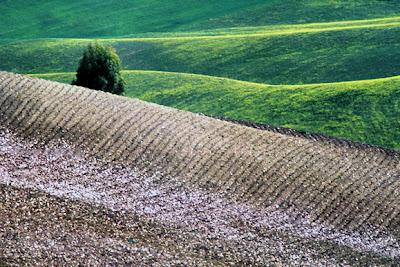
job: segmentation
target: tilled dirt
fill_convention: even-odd
[[[226,195],[240,202],[262,207],[278,207],[286,209],[296,209],[311,215],[312,221],[353,232],[369,232],[372,227],[378,231],[400,235],[400,153],[395,151],[312,135],[305,136],[292,131],[268,127],[246,127],[196,114],[74,86],[52,82],[0,71],[0,124],[22,136],[43,141],[49,141],[61,138],[85,151],[89,155],[104,160],[137,168],[145,176],[174,177],[179,181],[197,188],[203,188],[207,191]]]
[[[324,225],[310,222],[309,216],[303,212],[275,207],[266,208],[232,200],[224,195],[187,185],[176,179],[155,174],[149,176],[136,169],[114,164],[108,164],[79,153],[79,149],[60,141],[54,141],[49,144],[41,144],[33,139],[27,140],[18,137],[8,130],[0,128],[0,262],[11,265],[74,265],[81,264],[91,266],[107,265],[158,266],[296,265],[319,266],[354,265],[367,266],[386,265],[391,266],[400,264],[400,244],[398,238],[382,232],[367,231],[359,232],[348,232]]]
[[[306,136],[286,130],[247,127],[191,113],[78,87],[0,72],[0,265],[66,265],[198,266],[261,265],[345,266],[349,265],[370,266],[400,266],[400,152],[312,135]]]

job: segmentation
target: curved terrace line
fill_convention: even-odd
[[[22,42],[38,40],[58,40],[76,42],[91,42],[96,41],[113,42],[148,41],[189,40],[214,39],[230,39],[255,37],[269,37],[309,33],[353,30],[360,29],[374,29],[395,28],[400,27],[400,17],[389,18],[366,20],[359,20],[335,22],[314,23],[300,24],[292,24],[280,25],[245,27],[225,28],[206,31],[194,32],[153,33],[149,33],[150,36],[146,37],[131,37],[127,36],[117,37],[81,38],[41,38],[14,40],[14,42]],[[8,43],[12,42],[9,38]]]
[[[399,76],[395,76],[379,78],[361,80],[347,81],[334,82],[326,83],[320,83],[298,84],[272,84],[251,82],[223,77],[206,75],[202,74],[187,73],[179,72],[156,71],[150,70],[122,70],[122,73],[130,73],[134,74],[147,73],[161,74],[170,75],[179,75],[197,77],[202,77],[207,78],[234,82],[249,85],[264,87],[271,87],[276,88],[283,87],[296,88],[313,86],[336,85],[356,84],[371,83],[375,83],[393,80],[400,79],[400,74]],[[68,75],[74,75],[76,72],[55,72],[53,73],[45,73],[29,74],[25,74],[28,76],[35,77],[39,78],[47,76]]]

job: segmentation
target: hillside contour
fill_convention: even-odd
[[[201,2],[191,0],[183,1],[139,0],[121,1],[101,0],[67,1],[55,0],[49,1],[39,0],[29,4],[21,0],[0,0],[0,11],[2,18],[0,25],[0,70],[35,75],[72,72],[76,70],[83,52],[89,43],[96,42],[114,47],[121,59],[129,85],[127,96],[137,97],[143,100],[213,116],[263,123],[378,145],[394,149],[400,149],[399,91],[400,59],[400,1],[362,0],[287,0],[227,0],[222,2],[206,0]],[[219,78],[239,80],[244,82],[225,80]],[[46,78],[53,79],[58,75],[51,75]]]
[[[6,42],[0,46],[0,70],[32,74],[75,71],[83,51],[90,42],[97,42],[114,47],[121,58],[124,68],[128,70],[149,70],[201,74],[269,84],[301,84],[335,82],[381,78],[399,75],[400,63],[400,17],[390,17],[390,18],[322,23],[234,28],[195,32],[155,34],[150,33],[144,36],[81,39],[71,38],[20,40]]]
[[[336,83],[297,85],[272,85],[252,83],[216,77],[190,74],[147,71],[124,71],[122,75],[126,82],[125,96],[137,98],[142,100],[193,112],[200,113],[215,117],[223,117],[235,120],[248,121],[284,127],[341,138],[373,144],[395,149],[400,149],[400,90],[400,77]],[[33,76],[50,80],[69,83],[74,79],[75,73],[54,73],[52,74],[42,74]]]
[[[0,12],[2,16],[2,22],[0,26],[0,39],[21,39],[59,37],[101,37],[126,35],[138,33],[182,31],[228,27],[315,22],[388,17],[399,14],[400,8],[398,1],[356,0],[350,2],[345,0],[288,0],[284,2],[277,0],[226,0],[222,2],[207,0],[201,2],[194,0],[181,1],[177,0],[164,1],[160,0],[134,0],[126,1],[98,0],[72,0],[68,1],[56,0],[49,1],[39,0],[27,4],[25,0],[0,0]]]
[[[88,264],[113,263],[168,265],[178,264],[204,266],[287,264],[320,265],[400,265],[400,197],[400,158],[398,152],[329,139],[317,140],[311,136],[298,136],[251,128],[182,111],[73,86],[2,72],[0,76],[0,185],[0,262],[7,264],[61,264],[67,262]]]

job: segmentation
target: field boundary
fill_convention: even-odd
[[[221,194],[240,202],[263,207],[276,206],[296,211],[310,221],[349,230],[382,232],[398,234],[400,225],[400,200],[397,195],[400,190],[400,156],[390,150],[272,126],[218,119],[89,89],[0,71],[0,125],[7,127],[23,137],[33,137],[44,143],[62,139],[87,155],[103,161],[133,167],[149,175],[159,174],[167,179],[173,177],[189,185]]]
[[[225,117],[212,116],[210,117],[229,122],[243,126],[260,130],[273,132],[290,136],[303,138],[309,140],[331,144],[348,148],[365,149],[365,150],[372,149],[391,156],[400,157],[400,152],[394,149],[386,148],[382,146],[369,144],[361,142],[349,140],[344,138],[339,138],[331,137],[326,135],[299,130],[283,127],[254,122],[242,120],[238,120],[232,119]]]

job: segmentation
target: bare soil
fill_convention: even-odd
[[[76,265],[211,266],[243,265],[364,266],[400,265],[400,153],[375,147],[321,137],[259,127],[253,128],[173,109],[81,88],[8,73],[0,73],[0,265]]]
[[[392,236],[374,233],[349,233],[308,221],[307,215],[276,207],[262,208],[229,200],[220,195],[186,185],[174,179],[155,175],[149,177],[135,169],[105,163],[78,153],[76,149],[63,142],[53,142],[45,145],[17,137],[6,129],[0,129],[0,259],[11,265],[113,265],[172,266],[285,265],[327,266],[342,265],[387,265],[400,264],[400,249],[398,240]]]

